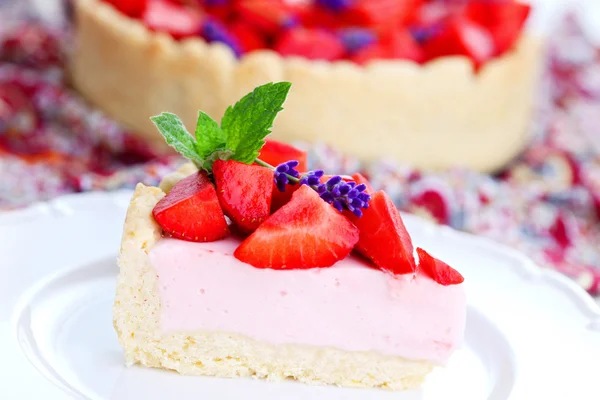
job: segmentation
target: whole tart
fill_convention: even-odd
[[[158,148],[166,148],[162,139],[153,129],[149,117],[166,110],[178,114],[188,127],[194,127],[199,108],[214,117],[221,115],[229,104],[258,85],[272,81],[292,81],[294,86],[286,104],[287,111],[274,125],[273,137],[278,140],[335,143],[340,150],[365,160],[389,158],[427,169],[463,166],[482,171],[493,171],[503,166],[521,151],[527,141],[540,55],[540,41],[523,33],[513,49],[485,63],[475,73],[471,59],[464,56],[450,56],[439,58],[422,65],[407,60],[374,60],[363,66],[347,61],[317,61],[294,57],[283,57],[273,50],[254,50],[238,59],[230,48],[220,43],[209,43],[197,37],[177,41],[168,34],[149,30],[143,23],[121,13],[101,0],[75,0],[75,33],[76,45],[71,58],[71,75],[74,86],[88,99],[118,121],[135,130]]]

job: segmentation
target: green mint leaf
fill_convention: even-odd
[[[200,111],[195,132],[196,142],[196,149],[201,158],[206,161],[207,158],[216,151],[220,149],[224,149],[226,145],[226,138],[225,134],[217,122],[204,112]]]
[[[157,116],[151,117],[152,122],[156,125],[159,131],[163,136],[168,144],[185,157],[196,162],[202,162],[202,158],[197,152],[195,140],[189,133],[178,116],[174,114],[164,112]]]
[[[270,83],[258,87],[235,104],[227,109],[221,121],[221,127],[226,136],[226,147],[233,152],[232,159],[249,164],[257,158],[260,150],[264,144],[264,138],[269,134],[275,118],[280,111],[289,91],[291,83],[286,82]]]

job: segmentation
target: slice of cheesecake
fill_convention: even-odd
[[[240,241],[233,237],[214,242],[196,243],[165,237],[151,212],[166,193],[161,189],[138,184],[127,213],[119,259],[120,273],[114,307],[114,324],[128,363],[175,370],[183,374],[228,377],[249,376],[274,380],[293,378],[306,383],[338,385],[348,387],[376,387],[392,389],[406,389],[418,386],[435,365],[443,365],[462,341],[466,314],[465,295],[461,284],[443,286],[421,272],[415,274],[393,275],[375,268],[363,260],[351,255],[329,268],[280,270],[256,268],[235,258],[233,254]],[[167,191],[194,168],[188,166],[163,181],[162,187]]]
[[[268,153],[264,140],[291,87],[285,82],[260,86],[227,110],[220,124],[201,112],[193,138],[176,115],[167,113],[152,118],[166,141],[193,162],[163,180],[159,187],[137,186],[127,213],[119,259],[120,272],[114,307],[114,324],[128,363],[175,370],[183,374],[225,377],[249,376],[274,380],[291,378],[307,383],[402,389],[418,386],[435,365],[444,364],[463,339],[466,309],[461,273],[417,247],[419,263],[415,263],[413,243],[396,206],[385,192],[373,190],[364,176],[325,176],[322,170],[300,171],[305,160],[300,150]],[[301,157],[289,159],[291,152]]]

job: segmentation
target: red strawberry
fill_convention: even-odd
[[[432,189],[428,189],[414,196],[410,199],[414,205],[423,209],[429,213],[439,224],[450,224],[451,211],[448,196],[444,196],[444,191]]]
[[[294,25],[296,20],[290,8],[284,0],[237,0],[237,9],[243,20],[265,33],[270,34],[278,33],[282,28],[286,28]]]
[[[360,239],[356,246],[357,251],[374,262],[373,263],[381,269],[397,274],[413,273],[416,269],[413,254],[412,240],[403,223],[400,213],[386,193],[382,191],[376,191],[371,197],[369,208],[363,210],[363,217],[357,217],[349,212],[345,213],[360,231]]]
[[[265,37],[258,32],[250,25],[242,21],[237,21],[230,24],[228,28],[230,33],[238,40],[242,51],[245,53],[260,49],[267,48],[267,43]]]
[[[299,184],[287,185],[284,192],[279,191],[275,184],[273,184],[272,195],[271,212],[273,213],[289,202],[292,198],[295,191],[299,189],[300,185]]]
[[[420,7],[421,0],[406,0],[402,1],[394,0],[357,0],[347,14],[346,19],[349,24],[361,26],[371,26],[377,29],[385,29],[394,26],[402,26],[413,12]]]
[[[231,16],[233,12],[231,5],[227,1],[223,2],[205,1],[198,1],[196,4],[202,9],[212,16],[220,21],[224,21],[228,20]]]
[[[147,4],[147,0],[105,0],[112,5],[122,13],[134,18],[140,17],[143,13],[146,8]]]
[[[228,235],[229,231],[223,212],[219,203],[216,191],[205,172],[198,172],[178,182],[165,197],[158,202],[152,212],[155,219],[164,231],[177,238],[189,241],[204,242],[214,241],[223,238]]]
[[[414,61],[421,64],[425,59],[425,53],[421,47],[407,29],[396,29],[383,35],[380,41],[357,52],[351,59],[360,64],[364,64],[374,59],[405,59]]]
[[[259,157],[263,161],[271,165],[276,166],[287,161],[294,160],[298,161],[300,165],[295,169],[301,172],[307,172],[307,153],[295,147],[285,143],[273,140],[267,140],[261,151]],[[273,183],[273,195],[271,209],[274,212],[290,201],[294,192],[298,189],[299,185],[286,185],[286,192],[280,192]]]
[[[286,143],[273,140],[266,140],[265,144],[262,148],[260,152],[259,158],[263,161],[271,165],[276,166],[280,164],[291,160],[295,160],[299,162],[299,164],[296,169],[300,172],[307,172],[307,154],[306,152]]]
[[[234,253],[235,257],[258,268],[289,269],[300,269],[326,267],[331,266],[348,255],[359,239],[359,231],[346,217],[338,212],[330,205],[322,200],[317,193],[306,185],[302,185],[294,194],[290,202],[268,218],[258,229],[241,243]]]
[[[319,59],[331,61],[341,59],[345,53],[345,48],[340,39],[335,35],[327,31],[318,29],[295,28],[289,30],[284,33],[276,44],[274,48],[278,53],[284,56],[299,56],[311,59]]]
[[[444,29],[437,35],[426,41],[425,46],[425,51],[428,60],[442,56],[453,55],[464,55],[470,57],[477,68],[492,57],[495,52],[495,48],[493,40],[488,31],[478,24],[470,21],[464,18],[454,18],[448,22]]]
[[[310,6],[299,7],[295,7],[295,11],[302,25],[303,26],[311,28],[320,28],[335,29],[344,26],[344,22],[339,14],[330,11],[321,7],[309,5]]]
[[[147,27],[152,30],[166,32],[170,34],[177,39],[199,35],[203,19],[202,15],[198,10],[186,7],[168,0],[148,0],[147,8],[143,14],[142,19]]]
[[[387,48],[383,44],[379,43],[375,43],[359,50],[353,55],[351,56],[351,60],[360,65],[364,65],[371,61],[375,60],[379,60],[390,59],[389,52]]]
[[[389,58],[396,59],[408,59],[417,62],[421,62],[425,60],[425,55],[421,47],[408,30],[404,29],[395,29],[382,37],[382,44],[389,50]]]
[[[417,252],[419,259],[419,269],[438,283],[445,286],[463,283],[464,279],[463,276],[457,271],[444,262],[433,257],[424,250],[420,248],[417,248]]]
[[[488,2],[484,3],[478,2],[470,2],[465,11],[465,15],[471,20],[485,27],[490,31],[496,46],[496,55],[500,55],[511,48],[520,35],[531,10],[531,5],[510,1],[505,1],[501,2]]]
[[[272,187],[274,179],[274,172],[267,168],[256,165],[250,165],[231,160],[229,161],[217,160],[212,167],[219,201],[226,215],[239,227],[242,232],[249,233],[253,232],[270,214],[272,194]]]

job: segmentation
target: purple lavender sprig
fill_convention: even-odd
[[[361,217],[364,209],[368,208],[370,199],[370,195],[364,191],[367,189],[365,184],[357,185],[354,181],[347,182],[343,180],[341,176],[334,176],[324,183],[320,183],[325,171],[320,170],[310,171],[302,175],[295,169],[299,164],[296,160],[288,161],[277,166],[273,167],[257,159],[257,163],[273,169],[275,173],[274,180],[277,187],[281,192],[285,191],[286,185],[293,184],[307,185],[317,192],[321,198],[328,203],[333,205],[337,210],[341,212],[346,209],[354,213],[356,216]]]
[[[299,165],[299,162],[295,160],[292,160],[281,164],[275,167],[275,182],[277,187],[279,191],[284,192],[287,185],[291,183],[297,183],[301,173],[294,169]],[[292,182],[295,178],[296,182]]]

